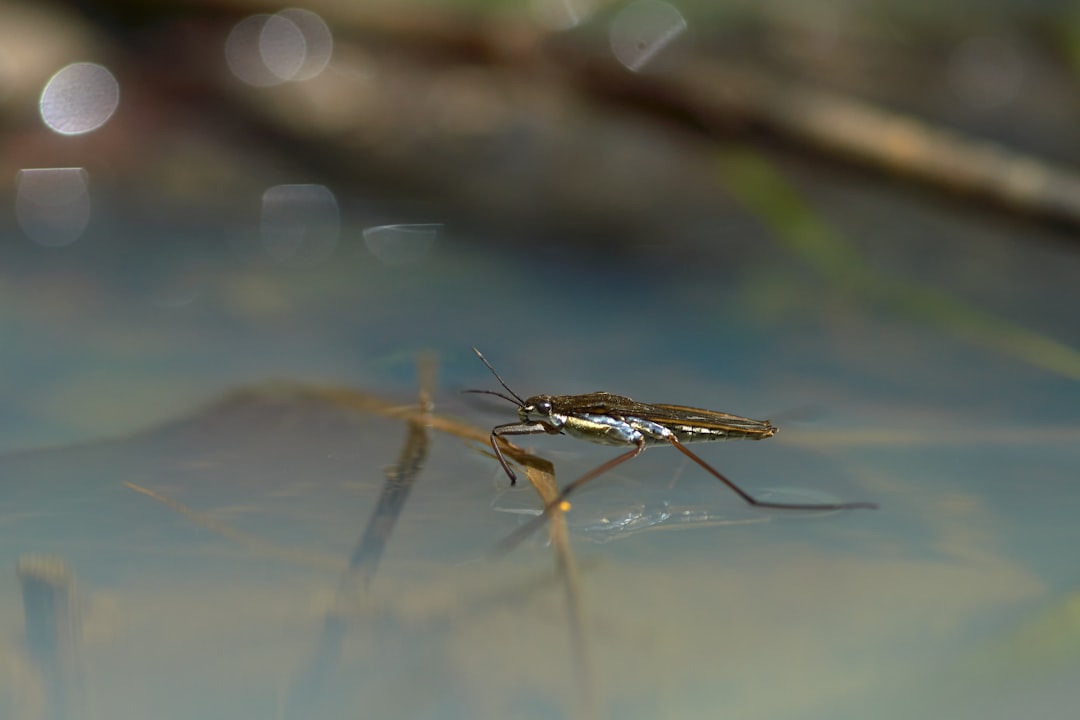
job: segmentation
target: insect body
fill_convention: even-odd
[[[755,507],[800,510],[877,509],[877,504],[866,502],[811,504],[773,502],[756,499],[723,475],[686,447],[684,443],[740,439],[760,440],[773,436],[778,430],[768,421],[759,421],[731,414],[676,405],[639,403],[627,397],[604,392],[563,396],[541,395],[523,399],[510,389],[478,349],[472,349],[510,395],[488,390],[471,390],[466,392],[496,395],[518,406],[519,422],[496,426],[491,433],[490,442],[496,456],[513,485],[517,476],[506,460],[498,439],[505,436],[535,434],[567,434],[591,442],[632,448],[594,469],[564,487],[559,497],[548,505],[540,516],[518,530],[499,546],[500,551],[508,551],[541,525],[554,509],[564,505],[569,495],[594,478],[635,457],[650,445],[670,444],[723,483],[749,504]]]
[[[772,436],[777,430],[767,421],[753,420],[734,415],[675,405],[639,403],[629,398],[605,392],[596,393],[568,396],[538,396],[527,399],[519,409],[520,424],[529,427],[538,423],[544,427],[544,432],[565,433],[592,442],[617,445],[635,444],[640,436],[648,446],[667,441],[672,433],[681,443],[732,439],[761,439]],[[518,425],[499,426],[508,429]],[[511,434],[504,429],[500,434]]]

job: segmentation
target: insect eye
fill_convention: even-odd
[[[541,401],[536,404],[536,409],[538,413],[545,415],[551,414],[553,408],[551,403],[547,401]]]

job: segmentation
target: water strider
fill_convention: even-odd
[[[611,459],[583,475],[563,488],[559,497],[547,505],[541,514],[508,537],[496,549],[498,554],[508,551],[539,527],[556,508],[568,509],[567,497],[588,482],[638,455],[649,445],[670,444],[723,483],[750,505],[762,508],[822,511],[854,509],[876,509],[878,504],[869,502],[823,503],[788,503],[757,500],[687,448],[684,443],[740,439],[759,440],[774,436],[778,429],[768,421],[760,421],[726,413],[675,405],[639,403],[627,397],[604,392],[562,396],[539,395],[523,399],[508,386],[477,348],[472,349],[510,395],[490,390],[469,390],[465,392],[495,395],[517,405],[519,422],[500,425],[492,429],[490,441],[496,457],[514,485],[517,478],[498,444],[503,436],[538,434],[566,434],[594,443],[617,446],[632,446],[630,450]]]

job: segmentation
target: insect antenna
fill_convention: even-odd
[[[484,364],[492,373],[505,390],[514,398],[513,402],[520,407],[525,407],[525,401],[512,390],[503,380],[492,366],[478,349],[473,347],[473,351],[481,360]],[[493,391],[479,391],[500,396],[509,400],[510,398]]]
[[[475,389],[468,389],[460,391],[463,393],[480,394],[487,394],[497,396],[521,407],[525,404],[518,399],[512,398],[503,393],[491,390]]]

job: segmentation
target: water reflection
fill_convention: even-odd
[[[567,524],[575,536],[599,543],[617,540],[648,530],[708,527],[765,523],[773,520],[772,514],[745,507],[735,507],[733,502],[719,503],[714,508],[698,503],[681,503],[677,500],[657,495],[655,488],[639,487],[632,489],[607,486],[600,492],[587,493],[574,501],[570,510],[565,516]],[[520,489],[507,489],[496,496],[492,503],[492,509],[500,513],[521,516],[527,520],[538,516],[543,512],[535,493],[528,487]],[[535,542],[546,543],[546,538],[542,532],[535,536]]]
[[[693,483],[656,487],[656,474],[636,469],[579,495],[566,519],[584,536],[619,537],[691,523],[698,531],[632,539],[586,552],[584,624],[574,626],[556,588],[550,554],[523,548],[503,563],[476,562],[504,530],[491,517],[489,489],[476,481],[477,467],[491,462],[467,447],[485,447],[489,425],[471,427],[436,413],[419,413],[411,401],[344,389],[279,385],[233,394],[196,414],[121,440],[0,456],[0,475],[8,479],[0,537],[11,565],[26,548],[63,555],[90,587],[106,584],[116,610],[109,640],[87,647],[92,684],[109,717],[290,717],[336,717],[362,706],[365,716],[470,718],[572,715],[574,671],[566,632],[592,640],[610,712],[601,717],[706,717],[719,706],[732,716],[846,718],[927,716],[939,702],[924,679],[929,669],[947,668],[961,653],[970,619],[1039,598],[1041,580],[1002,547],[1001,519],[980,497],[943,492],[901,494],[929,448],[902,446],[892,473],[876,473],[892,500],[879,515],[843,513],[809,523],[782,523],[767,515],[750,521],[721,488]],[[366,514],[373,530],[391,527],[378,507],[401,506],[400,482],[421,457],[431,453],[388,542],[366,546],[388,551],[369,591],[340,593],[343,570],[364,567],[357,543]],[[499,499],[508,512],[533,512],[544,503],[529,489]],[[1027,637],[1043,638],[1041,622],[1001,648],[1010,656]],[[1046,618],[1056,627],[1072,603],[1049,606]],[[403,424],[408,436],[430,430],[433,442],[402,441]],[[928,474],[938,486],[957,482],[931,466]],[[1010,442],[983,434],[981,442],[1007,449]],[[98,637],[106,636],[97,615],[87,626]],[[706,525],[743,525],[714,533]],[[105,605],[94,591],[91,606]]]

